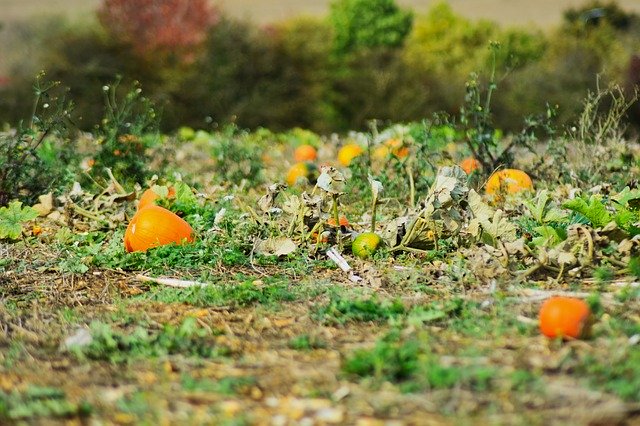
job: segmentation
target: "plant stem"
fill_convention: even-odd
[[[376,220],[377,208],[377,198],[375,195],[373,198],[372,204],[372,208],[371,227],[371,232],[375,233]]]
[[[332,194],[332,201],[333,199],[332,210],[333,216],[336,223],[336,240],[339,248],[342,249],[341,233],[340,226],[338,208],[338,195],[336,194]]]
[[[409,179],[410,189],[410,204],[411,208],[415,207],[415,182],[414,182],[412,166],[408,163],[406,166],[406,171]]]

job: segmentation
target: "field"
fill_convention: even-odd
[[[210,133],[186,128],[162,138],[105,120],[98,132],[73,141],[49,139],[46,149],[71,150],[85,156],[74,183],[57,197],[44,193],[32,209],[14,201],[0,210],[0,421],[51,424],[328,424],[630,424],[640,423],[640,329],[638,233],[640,191],[632,184],[638,170],[640,147],[622,138],[615,118],[597,130],[609,136],[605,146],[594,146],[592,128],[585,127],[578,142],[556,137],[539,146],[532,140],[495,140],[495,146],[478,151],[488,139],[463,136],[479,133],[451,124],[415,123],[327,139],[300,129],[278,134],[263,130],[251,133],[231,127]],[[586,310],[571,322],[572,309],[560,308],[569,328],[544,322],[546,337],[539,330],[538,310],[552,296],[568,298]],[[507,151],[516,156],[513,166],[529,171],[534,183],[514,172],[501,183],[485,179]],[[149,193],[161,207],[141,207],[143,187],[133,185],[150,168],[159,172]],[[482,154],[469,175],[455,164],[471,149]],[[4,133],[2,142],[30,143],[25,134]],[[359,235],[372,230],[384,238],[380,246],[371,235],[361,244]],[[14,148],[11,166],[26,161]],[[41,165],[38,174],[60,172]],[[598,165],[583,160],[596,155],[602,160]],[[119,120],[136,123],[125,111]]]
[[[64,34],[43,49],[62,67],[12,90],[13,81],[4,79],[0,107],[12,114],[0,131],[0,424],[107,425],[640,425],[640,144],[630,116],[640,92],[621,88],[615,76],[586,86],[598,68],[618,64],[622,74],[639,37],[634,28],[576,24],[546,39],[540,34],[504,33],[451,16],[422,27],[425,41],[401,44],[411,24],[405,13],[376,16],[377,24],[396,18],[394,31],[357,22],[364,9],[326,26],[310,27],[308,20],[290,34],[226,22],[202,30],[212,47],[192,56],[191,44],[150,46],[169,26],[132,26],[147,30],[130,45],[97,32]],[[517,42],[503,59],[507,65],[516,56],[538,60],[515,77],[526,92],[510,91],[497,71],[480,76],[465,72],[490,59],[496,71],[499,50],[492,35],[505,35]],[[433,88],[451,89],[457,75],[460,100],[444,114],[421,109],[412,117],[391,115],[390,105],[402,110],[439,100],[425,95]],[[282,2],[266,11],[239,1],[227,6],[237,16],[248,10],[266,22],[302,11],[305,3]],[[546,107],[531,116],[513,111],[535,86]],[[4,1],[3,18],[27,17],[28,7]],[[432,65],[442,81],[422,80],[420,63]],[[25,70],[40,69],[39,57],[25,47]],[[173,27],[171,41],[190,28],[187,21]],[[143,70],[139,82],[112,75]],[[399,60],[410,46],[421,63]],[[339,32],[363,35],[340,45]],[[499,115],[509,113],[514,127],[497,124]],[[559,96],[570,105],[563,111],[548,96]],[[143,14],[127,13],[135,22],[148,22]],[[500,97],[511,93],[515,103],[501,103]],[[300,121],[264,121],[274,116]],[[74,9],[79,18],[89,2]]]

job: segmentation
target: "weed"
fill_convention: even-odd
[[[579,373],[585,375],[592,386],[612,393],[628,401],[640,402],[640,350],[635,346],[630,346],[621,351],[620,348],[610,348],[606,359],[600,359],[592,355],[584,357],[579,364],[578,369]]]
[[[67,129],[70,123],[71,104],[66,101],[65,94],[56,90],[58,83],[43,82],[43,74],[39,74],[34,84],[35,96],[32,111],[27,123],[20,123],[14,132],[0,132],[0,206],[6,206],[11,199],[17,199],[30,203],[36,202],[38,196],[68,183],[73,174],[74,149],[71,142],[65,138]]]
[[[297,295],[290,287],[288,281],[275,281],[271,283],[257,283],[253,281],[246,281],[238,283],[227,282],[220,284],[193,287],[186,289],[159,288],[140,297],[164,303],[185,303],[197,306],[224,306],[239,307],[259,304],[268,306],[295,300]]]
[[[105,168],[111,169],[114,175],[119,181],[132,184],[144,182],[149,175],[148,164],[149,159],[145,150],[158,142],[159,138],[158,129],[158,117],[153,103],[142,95],[142,89],[136,84],[122,99],[118,99],[119,78],[112,84],[103,87],[105,107],[105,114],[95,132],[98,137],[99,149],[94,158],[94,169],[101,172]]]
[[[344,324],[350,322],[356,321],[361,322],[374,321],[378,322],[392,319],[405,314],[405,307],[399,300],[391,301],[379,301],[374,298],[367,298],[353,299],[342,296],[334,296],[328,304],[319,308],[315,314],[316,318],[326,323]]]
[[[216,393],[224,395],[234,395],[251,386],[256,383],[256,379],[252,377],[224,377],[216,380],[204,378],[198,379],[186,374],[184,374],[181,379],[181,383],[183,390],[193,392],[207,392]]]
[[[428,337],[423,336],[414,336],[408,339],[402,338],[398,330],[394,330],[378,341],[373,349],[362,349],[356,351],[346,359],[343,365],[343,371],[348,374],[359,377],[372,377],[379,383],[386,381],[399,384],[402,390],[412,392],[430,389],[447,389],[455,387],[462,387],[477,391],[485,391],[491,389],[497,373],[496,368],[472,364],[450,365],[443,363],[433,351]]]
[[[159,332],[151,333],[146,329],[138,326],[130,333],[125,333],[114,330],[110,325],[100,322],[92,322],[91,327],[92,341],[88,346],[72,348],[73,352],[81,358],[100,360],[107,360],[113,363],[122,363],[139,358],[152,357],[159,357],[176,354],[199,357],[210,358],[227,354],[228,348],[218,347],[211,340],[210,332],[198,325],[196,318],[186,318],[178,327],[166,324]]]
[[[87,402],[72,403],[68,401],[64,392],[58,388],[46,387],[30,386],[22,393],[15,391],[8,393],[0,391],[0,419],[15,421],[41,417],[49,418],[54,417],[58,417],[89,416],[93,409]]]
[[[315,349],[325,348],[327,346],[326,342],[322,340],[316,335],[303,334],[293,338],[289,341],[288,346],[292,349],[302,351],[309,351]]]

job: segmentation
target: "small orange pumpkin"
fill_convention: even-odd
[[[486,186],[486,194],[495,194],[505,190],[507,193],[512,194],[529,189],[533,189],[533,184],[531,179],[524,171],[517,169],[505,169],[494,172],[488,180]]]
[[[125,248],[127,252],[140,251],[145,251],[152,248],[173,243],[180,244],[193,241],[193,230],[187,222],[172,212],[162,207],[154,205],[149,205],[137,212],[131,220],[125,232],[124,241]]]
[[[472,157],[468,157],[466,158],[460,162],[459,166],[466,172],[464,173],[470,174],[475,171],[480,169],[482,167],[480,162],[476,159]]]
[[[297,147],[294,152],[294,160],[297,162],[311,161],[315,161],[317,157],[317,153],[316,149],[312,146],[308,144],[304,144]]]
[[[587,303],[583,300],[569,297],[557,296],[547,299],[542,305],[539,312],[539,324],[542,334],[550,338],[562,337],[563,338],[576,339],[587,336],[590,330],[591,320],[591,311]]]
[[[354,158],[358,157],[364,153],[364,149],[359,145],[355,143],[348,143],[339,149],[337,156],[338,161],[342,166],[347,167],[350,165]]]
[[[348,227],[351,225],[350,224],[347,218],[344,215],[339,217],[339,223],[341,227]],[[336,226],[336,222],[334,217],[330,217],[327,222],[328,226],[334,227]]]
[[[140,198],[138,205],[138,210],[140,210],[147,206],[155,204],[155,201],[159,199],[160,195],[155,192],[152,188],[147,188],[149,189],[145,190]],[[176,193],[175,188],[173,187],[168,187],[168,193],[167,198],[174,198]]]

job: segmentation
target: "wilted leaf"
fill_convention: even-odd
[[[317,186],[325,191],[330,194],[337,195],[344,193],[346,181],[343,174],[334,167],[321,167],[321,173],[317,180]]]
[[[38,196],[39,203],[31,207],[38,212],[38,215],[42,217],[46,216],[50,213],[53,208],[53,193],[49,191],[49,193]]]
[[[261,255],[272,256],[272,255],[279,256],[283,256],[292,253],[296,250],[297,246],[294,241],[288,238],[281,237],[279,238],[269,238],[265,240],[260,241],[256,247],[256,253]]]
[[[405,233],[406,224],[407,224],[409,220],[407,216],[403,216],[389,221],[386,227],[382,232],[381,237],[384,241],[387,246],[391,248],[397,246],[400,242]]]
[[[372,175],[368,175],[368,181],[371,187],[373,197],[374,201],[378,199],[383,190],[383,186],[381,182],[377,180],[373,179]]]
[[[516,226],[509,221],[502,210],[493,211],[493,209],[483,202],[480,196],[473,190],[471,190],[468,197],[469,203],[469,207],[474,217],[470,223],[468,228],[471,235],[477,237],[481,236],[483,241],[488,244],[495,245],[497,240],[505,242],[515,241],[517,238]]]
[[[264,195],[259,199],[258,204],[259,208],[265,213],[269,212],[274,207],[274,203],[276,198],[281,191],[285,188],[285,185],[277,183],[275,183],[267,187],[267,194]]]

